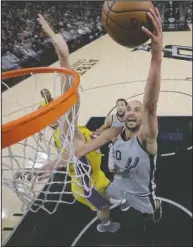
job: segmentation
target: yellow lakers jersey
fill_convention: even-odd
[[[87,160],[89,164],[91,167],[91,174],[90,174],[93,185],[96,189],[102,189],[108,185],[109,184],[109,180],[107,179],[105,175],[101,169],[101,165],[102,155],[100,151],[101,150],[94,150],[86,155]],[[84,136],[87,142],[92,140],[92,132],[85,127],[83,126],[78,126],[78,127],[80,131]],[[72,179],[72,184],[76,182],[74,178],[75,173],[73,164],[70,164],[68,172]],[[57,147],[62,148],[62,145],[60,139],[60,133],[58,129],[56,133],[55,132],[55,137],[57,136],[57,138],[55,138],[54,139],[57,144]]]
[[[42,101],[41,104],[42,107],[48,104],[44,101]]]

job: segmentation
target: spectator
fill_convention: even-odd
[[[18,63],[13,62],[10,60],[9,60],[11,56],[7,55],[9,56],[3,56],[2,59],[2,70],[4,71],[17,69],[21,68]]]
[[[7,68],[7,70],[15,68],[23,67],[42,66],[54,62],[52,58],[55,58],[54,51],[49,41],[43,33],[39,25],[36,20],[38,13],[43,13],[57,33],[61,33],[66,41],[69,42],[69,47],[72,47],[71,51],[76,49],[97,37],[104,32],[100,19],[100,15],[102,3],[82,2],[77,2],[71,3],[70,1],[66,2],[8,2],[3,1],[2,4],[2,57],[3,69]],[[48,57],[48,50],[51,55]]]
[[[20,60],[13,54],[11,52],[7,51],[4,57],[11,63],[14,64],[18,64]]]

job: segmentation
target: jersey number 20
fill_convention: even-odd
[[[137,157],[133,160],[135,161],[133,161],[132,157],[128,157],[127,164],[126,162],[125,169],[126,171],[132,169],[130,168],[135,168],[137,165],[139,161],[139,157]],[[121,152],[118,150],[117,149],[115,153],[116,159],[117,160],[121,160]]]

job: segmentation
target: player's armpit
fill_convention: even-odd
[[[99,136],[95,139],[87,142],[86,144],[82,145],[82,147],[76,152],[76,156],[78,159],[87,154],[97,149],[102,147],[103,146],[107,143],[111,141],[118,136],[121,132],[122,128],[114,128],[114,127],[106,130]]]

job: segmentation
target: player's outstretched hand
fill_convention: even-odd
[[[44,32],[49,38],[51,38],[53,46],[54,46],[57,53],[58,54],[60,63],[62,67],[68,67],[69,65],[69,60],[68,62],[69,56],[69,51],[68,46],[66,42],[63,38],[61,34],[55,34],[55,33],[52,29],[48,23],[41,14],[38,14],[38,18],[37,19],[40,25],[41,25]]]
[[[98,128],[97,130],[92,132],[92,135],[93,139],[94,139],[101,134]]]
[[[38,18],[37,19],[40,25],[41,25],[44,32],[49,38],[52,38],[55,34],[54,32],[48,23],[41,14],[38,14]]]
[[[16,180],[26,180],[26,178],[29,182],[30,181],[35,178],[37,178],[38,181],[43,180],[48,178],[52,175],[53,171],[53,167],[49,166],[50,165],[46,165],[41,168],[37,169],[38,168],[34,169],[29,169],[29,168],[24,170],[21,172],[15,172],[13,177],[15,181]]]
[[[155,10],[151,9],[150,10],[148,13],[148,17],[149,17],[153,25],[154,31],[155,32],[152,32],[143,26],[142,29],[151,39],[151,46],[152,56],[155,58],[161,58],[162,56],[162,47],[163,39],[162,24],[161,17],[158,9],[156,7]]]

